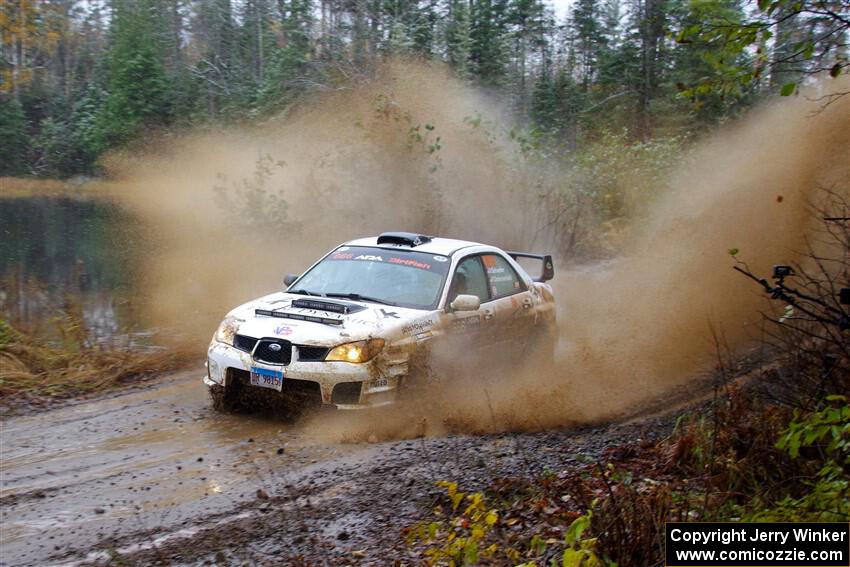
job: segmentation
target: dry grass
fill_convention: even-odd
[[[76,191],[75,186],[60,180],[6,177],[0,177],[0,198],[14,198],[38,196],[63,196],[71,194]]]
[[[115,347],[87,346],[83,344],[63,345],[47,343],[36,337],[16,330],[0,317],[0,397],[3,405],[11,411],[49,406],[58,401],[101,394],[122,387],[138,383],[162,373],[180,368],[197,358],[197,352],[185,345],[166,349],[150,347]]]

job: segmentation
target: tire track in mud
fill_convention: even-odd
[[[623,427],[612,425],[565,431],[481,436],[453,436],[388,442],[376,445],[352,458],[322,464],[314,468],[298,471],[273,495],[242,504],[238,509],[188,533],[147,534],[148,544],[141,547],[134,542],[114,542],[113,547],[130,564],[221,565],[292,565],[391,564],[396,560],[410,564],[422,560],[407,546],[400,530],[427,515],[440,491],[434,484],[439,479],[459,480],[464,490],[484,490],[495,477],[536,477],[548,470],[555,471],[603,458],[604,451],[613,444],[668,435],[673,426],[673,419],[667,418]],[[88,556],[92,563],[106,563],[107,556],[101,553]]]
[[[103,541],[112,541],[130,534],[176,529],[219,510],[231,510],[256,497],[256,488],[273,482],[289,472],[332,458],[338,458],[361,451],[363,447],[328,444],[291,425],[256,418],[215,414],[209,408],[208,397],[199,379],[202,369],[178,374],[148,388],[24,417],[8,418],[0,424],[0,565],[42,565],[67,556],[84,556]]]
[[[669,414],[625,423],[534,433],[505,433],[480,436],[456,435],[360,444],[333,444],[315,425],[320,416],[291,425],[244,415],[221,415],[211,411],[205,389],[199,384],[198,371],[180,373],[144,390],[1,422],[0,565],[159,564],[277,564],[304,561],[313,564],[336,564],[363,561],[381,564],[397,558],[415,562],[399,531],[427,514],[438,492],[436,480],[458,480],[465,490],[483,490],[496,477],[533,477],[599,459],[610,445],[667,435],[675,423]]]

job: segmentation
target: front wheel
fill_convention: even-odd
[[[220,412],[232,412],[235,408],[236,405],[234,392],[230,389],[220,385],[213,385],[209,387],[209,392],[211,397],[213,410]]]

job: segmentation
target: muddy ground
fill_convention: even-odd
[[[457,480],[465,490],[485,488],[494,477],[532,477],[600,458],[607,447],[642,437],[656,438],[668,434],[673,426],[672,418],[643,418],[624,423],[538,433],[473,436],[460,435],[384,442],[337,443],[312,430],[317,419],[290,424],[251,416],[215,414],[210,408],[199,368],[168,377],[146,388],[33,415],[3,419],[0,452],[0,508],[0,565],[153,564],[383,564],[418,560],[399,534],[403,528],[428,515],[437,494],[435,480]]]

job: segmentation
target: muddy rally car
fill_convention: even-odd
[[[382,406],[415,389],[413,385],[432,379],[428,359],[439,344],[455,350],[451,357],[462,358],[475,355],[494,360],[506,356],[515,361],[530,357],[551,358],[555,347],[555,303],[549,281],[554,273],[551,256],[511,252],[478,243],[399,232],[347,242],[328,253],[300,276],[288,275],[284,280],[287,289],[260,298],[233,309],[220,324],[209,346],[205,384],[209,387],[215,408],[227,410],[246,403],[252,406],[285,398],[295,407],[326,403],[344,409]],[[532,277],[521,265],[540,267],[537,277]]]

